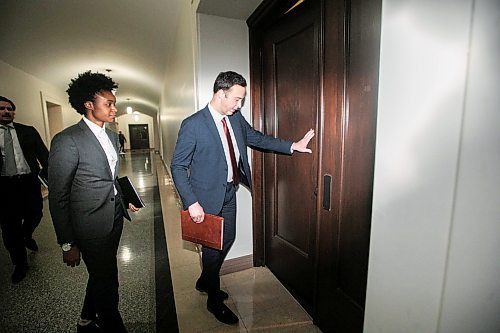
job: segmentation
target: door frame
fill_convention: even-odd
[[[44,133],[46,145],[50,148],[50,144],[53,136],[58,133],[50,129],[50,126],[52,118],[49,115],[50,109],[49,111],[49,106],[51,106],[59,108],[60,116],[57,124],[52,125],[56,125],[56,129],[60,131],[60,130],[64,129],[64,117],[62,107],[62,103],[58,99],[53,97],[42,91],[40,91],[40,95],[41,107],[43,115],[45,133]]]

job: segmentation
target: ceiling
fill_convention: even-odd
[[[120,115],[129,104],[137,111],[153,116],[158,112],[163,82],[169,78],[164,76],[166,68],[175,36],[178,18],[184,2],[189,0],[58,0],[0,0],[0,9],[2,23],[0,41],[2,48],[0,59],[5,62],[65,91],[71,78],[82,72],[89,70],[105,73],[110,70],[109,75],[120,85],[117,96],[117,104]],[[262,0],[201,0],[197,11],[202,13],[245,20]]]

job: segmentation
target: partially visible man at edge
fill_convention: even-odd
[[[123,200],[119,186],[116,180],[119,167],[117,133],[105,128],[105,123],[114,121],[116,114],[116,99],[113,92],[118,86],[111,78],[103,74],[88,71],[71,80],[67,91],[71,106],[83,116],[81,121],[57,134],[52,140],[49,158],[49,206],[58,242],[62,247],[63,262],[72,267],[80,265],[80,257],[84,260],[89,275],[83,307],[77,326],[77,332],[127,332],[118,308],[119,301],[118,284],[117,252],[123,227],[123,217],[130,219]],[[131,204],[127,207],[132,211],[137,211],[137,208]]]
[[[21,282],[26,276],[28,269],[28,265],[26,248],[38,252],[38,245],[32,235],[39,224],[43,215],[43,202],[40,182],[38,178],[39,174],[46,179],[48,156],[48,151],[38,132],[34,127],[15,122],[16,108],[14,102],[4,96],[0,96],[0,149],[2,153],[0,160],[0,191],[4,209],[0,215],[0,225],[4,244],[10,255],[11,260],[15,267],[11,279],[14,284]]]

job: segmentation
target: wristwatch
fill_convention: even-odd
[[[62,251],[66,252],[71,250],[73,244],[71,243],[63,243],[61,246]]]

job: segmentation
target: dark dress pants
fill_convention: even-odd
[[[94,320],[98,316],[99,323],[105,332],[126,332],[123,321],[118,309],[119,299],[118,289],[119,285],[118,279],[117,252],[123,227],[123,208],[118,194],[115,200],[115,214],[114,225],[112,231],[108,236],[96,239],[78,241],[78,245],[81,252],[82,258],[86,265],[89,276],[87,285],[85,298],[81,316],[82,319]]]
[[[198,282],[200,284],[205,288],[208,294],[208,298],[207,302],[215,302],[219,301],[216,296],[219,289],[220,291],[220,269],[227,255],[235,240],[236,232],[236,187],[231,183],[227,183],[225,197],[223,207],[221,211],[218,215],[224,218],[223,245],[223,250],[218,250],[207,247],[202,247],[202,272]]]
[[[43,201],[41,191],[40,183],[36,175],[32,174],[10,177],[0,177],[0,189],[2,204],[5,208],[0,216],[0,226],[2,229],[2,236],[4,244],[10,255],[13,265],[27,265],[27,254],[25,246],[25,239],[31,239],[34,231],[39,224],[43,214]]]

